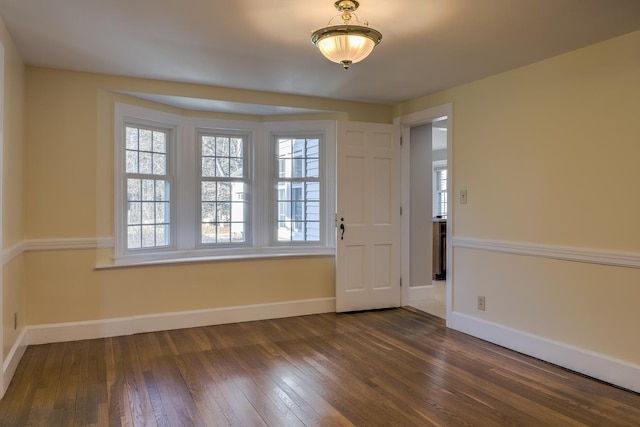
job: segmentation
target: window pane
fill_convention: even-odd
[[[155,203],[151,202],[143,202],[142,205],[142,223],[145,224],[154,224],[155,222]]]
[[[127,223],[129,225],[137,225],[141,224],[141,204],[138,202],[128,202]]]
[[[228,177],[230,176],[229,169],[229,159],[227,158],[217,158],[216,161],[216,176],[221,177]]]
[[[216,203],[204,202],[201,205],[201,218],[202,222],[206,222],[211,223],[216,221],[216,218],[215,214],[216,210],[215,209]]]
[[[140,228],[142,228],[142,247],[148,248],[149,247],[156,247],[155,240],[155,225],[144,225]]]
[[[153,151],[156,153],[166,153],[166,135],[164,132],[154,131],[153,134]]]
[[[278,205],[278,220],[281,221],[291,218],[291,210],[290,203],[288,202],[279,202]]]
[[[167,225],[160,225],[156,226],[156,246],[168,246],[170,242],[169,235],[169,226]]]
[[[244,157],[243,150],[243,139],[241,138],[231,138],[230,143],[230,156],[240,158]]]
[[[126,149],[129,150],[138,150],[138,129],[133,127],[126,127],[126,134],[125,138],[126,142]]]
[[[312,177],[316,178],[319,177],[319,159],[315,158],[308,158],[306,161],[306,176],[308,177]]]
[[[229,182],[218,182],[217,193],[217,200],[220,201],[230,201],[231,199],[231,183]]]
[[[164,203],[160,202],[162,203],[156,203],[155,206],[156,213],[155,222],[158,224],[168,224],[169,222],[169,204],[165,202]]]
[[[305,212],[305,221],[309,222],[310,221],[319,221],[320,219],[320,203],[318,202],[308,202],[306,203]]]
[[[202,146],[201,144],[202,149],[201,154],[204,156],[214,156],[215,154],[215,138],[213,137],[203,136],[202,139]]]
[[[142,244],[141,235],[141,226],[129,226],[127,229],[127,247],[130,249],[136,249],[141,248]]]
[[[142,151],[151,152],[152,150],[152,131],[147,129],[139,129],[139,150]]]
[[[230,150],[229,149],[229,142],[230,144],[229,138],[225,137],[216,137],[216,151],[215,155],[221,157],[229,157]]]
[[[127,150],[126,153],[126,165],[125,169],[127,173],[138,173],[138,152],[136,151]]]
[[[164,200],[168,200],[168,189],[165,181],[163,180],[156,180],[155,183],[155,200],[164,201]]]
[[[217,243],[216,236],[216,229],[215,224],[207,223],[203,223],[201,226],[201,240],[203,244],[212,243]]]
[[[145,201],[151,201],[155,200],[155,181],[151,180],[143,179],[145,180],[141,180],[142,186],[142,200]]]
[[[291,222],[289,221],[279,221],[278,224],[278,234],[277,232],[278,241],[290,241],[292,240],[291,235]]]
[[[233,158],[229,160],[229,166],[230,170],[229,175],[231,177],[239,178],[243,177],[244,174],[243,169],[243,160],[241,159],[237,159]]]
[[[217,192],[216,190],[217,186],[216,182],[206,181],[201,182],[201,201],[215,201]]]
[[[229,203],[217,203],[216,208],[217,221],[218,223],[229,222],[231,217],[231,204]]]
[[[151,153],[143,152],[139,152],[139,173],[144,174],[151,174],[153,170],[152,169],[152,155]]]
[[[141,181],[138,179],[127,179],[127,196],[129,201],[137,201],[141,200]]]
[[[306,191],[305,195],[307,200],[311,200],[318,201],[320,200],[320,183],[318,182],[308,182],[306,185]]]
[[[201,173],[202,177],[214,177],[216,176],[215,169],[216,166],[214,157],[203,157],[202,160],[202,171]]]
[[[164,154],[156,154],[154,153],[152,159],[153,157],[153,174],[156,175],[165,175],[166,173],[166,155]]]
[[[245,224],[241,222],[242,223],[240,223],[235,222],[231,224],[231,241],[236,243],[240,243],[245,241]]]

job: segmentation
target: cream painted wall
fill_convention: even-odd
[[[5,48],[4,93],[4,136],[3,169],[4,177],[3,202],[4,206],[3,219],[3,243],[5,249],[22,241],[24,236],[23,225],[23,205],[24,187],[23,180],[24,158],[24,100],[25,68],[21,58],[3,22],[0,19],[0,40]]]
[[[334,257],[320,257],[222,262],[210,262],[141,267],[95,270],[95,254],[93,250],[71,250],[65,251],[27,252],[26,265],[28,273],[28,324],[35,325],[116,318],[140,315],[261,304],[319,298],[329,298],[335,296],[334,267]]]
[[[454,103],[453,134],[454,196],[461,189],[468,189],[468,205],[455,204],[454,237],[482,239],[640,254],[640,166],[640,128],[637,124],[640,114],[640,32],[636,32],[548,60],[396,106],[393,114],[402,115],[450,102]],[[640,270],[502,254],[456,247],[453,263],[453,311],[636,364],[640,364],[640,341],[634,339],[640,319],[640,312],[634,304],[640,300]],[[477,295],[486,295],[487,312],[476,310]]]
[[[3,252],[21,243],[24,237],[23,205],[24,197],[24,132],[24,95],[25,67],[12,39],[3,22],[0,18],[0,41],[4,47],[4,90],[3,153],[2,229],[3,237]],[[23,255],[19,255],[2,266],[2,330],[3,360],[14,345],[23,327],[26,313],[25,302],[25,283]],[[18,313],[18,328],[14,330],[14,313]]]
[[[116,100],[147,106],[153,105],[148,101],[137,100],[115,91],[134,91],[266,104],[333,111],[329,116],[362,121],[391,122],[391,107],[323,99],[200,86],[35,68],[27,68],[26,113],[27,122],[26,179],[26,233],[28,239],[56,239],[113,237],[113,107]],[[32,325],[106,319],[139,315],[335,297],[335,270],[333,257],[318,257],[206,263],[95,270],[96,264],[108,264],[113,250],[32,251],[26,254],[28,324]],[[206,116],[253,120],[281,120],[281,117],[234,116],[210,113]],[[152,104],[157,108],[192,115],[198,114]],[[328,115],[315,115],[311,118],[324,118]]]

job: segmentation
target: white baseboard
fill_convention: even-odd
[[[293,301],[190,311],[165,313],[90,321],[28,326],[28,344],[31,345],[111,337],[141,333],[203,326],[306,315],[335,312],[335,298],[328,298]]]
[[[0,389],[0,399],[3,397],[14,375],[19,363],[23,356],[28,345],[28,332],[27,328],[23,328],[22,330],[3,363],[2,382],[2,386]]]
[[[612,358],[608,356],[582,349],[506,327],[456,312],[451,312],[448,318],[448,327],[496,344],[580,373],[632,391],[640,393],[640,366]]]

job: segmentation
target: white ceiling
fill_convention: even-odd
[[[310,32],[324,25],[337,13],[330,0],[0,0],[0,13],[27,65],[295,94],[387,104],[394,104],[534,62],[636,30],[640,29],[640,0],[361,0],[357,15],[383,34],[383,40],[370,57],[347,70],[323,58],[310,41]]]

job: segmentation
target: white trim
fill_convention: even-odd
[[[15,258],[20,255],[25,251],[25,243],[26,242],[22,241],[4,250],[2,254],[2,263],[6,265],[8,263]]]
[[[403,211],[401,222],[401,276],[409,281],[410,273],[410,244],[410,190],[410,153],[408,149],[409,143],[409,129],[413,126],[430,123],[443,117],[447,117],[447,164],[448,172],[447,195],[448,205],[447,236],[453,236],[454,211],[455,207],[452,198],[454,186],[453,125],[454,121],[453,114],[453,103],[448,103],[394,118],[394,125],[400,125],[403,139],[403,144],[401,156],[401,204]],[[446,280],[446,316],[447,320],[452,308],[453,258],[453,246],[447,237],[446,252],[446,269],[447,273]],[[403,287],[402,304],[406,306],[411,299],[409,287]]]
[[[2,388],[0,391],[0,399],[4,396],[14,375],[19,363],[25,352],[29,343],[28,340],[28,330],[24,327],[22,330],[3,363],[2,382]]]
[[[41,239],[27,240],[23,242],[24,251],[48,251],[63,250],[88,249],[111,248],[114,244],[114,239],[110,237],[104,237],[100,238],[80,238],[58,239]]]
[[[335,312],[335,298],[329,298],[313,299],[231,307],[135,316],[109,319],[42,325],[27,326],[28,334],[28,344],[32,345],[119,336],[158,331],[160,331],[259,320]]]
[[[4,45],[0,42],[0,248],[4,248],[3,219],[4,203],[3,205],[4,183],[4,137],[5,131],[4,124],[5,98],[4,94],[5,78],[5,50]],[[4,275],[3,270],[4,266],[4,262],[0,263],[0,343],[4,344],[4,324],[1,319],[4,319],[4,284],[3,279]],[[3,375],[0,379],[0,393],[4,396],[4,391],[8,385],[8,380],[7,382]],[[4,362],[3,353],[0,353],[0,362]],[[3,254],[3,262],[4,260],[4,252]],[[24,95],[21,97],[24,99]]]
[[[554,259],[568,261],[624,267],[633,268],[640,268],[640,253],[624,252],[547,245],[482,239],[463,237],[454,237],[452,240],[454,247],[461,248],[465,248],[512,254]]]
[[[304,252],[300,251],[282,250],[278,251],[274,250],[268,251],[240,251],[230,254],[227,252],[218,255],[213,252],[204,251],[201,253],[195,253],[188,251],[177,253],[169,252],[163,257],[159,256],[153,257],[149,256],[137,258],[114,259],[112,263],[100,263],[95,266],[96,269],[114,269],[132,267],[139,267],[157,265],[163,265],[210,262],[241,261],[245,260],[266,259],[312,257],[335,257],[335,248],[325,248],[311,249],[305,248]]]
[[[544,338],[466,315],[458,312],[453,312],[448,315],[447,321],[451,328],[504,347],[508,348],[580,373],[636,392],[640,392],[640,366],[601,354]]]

